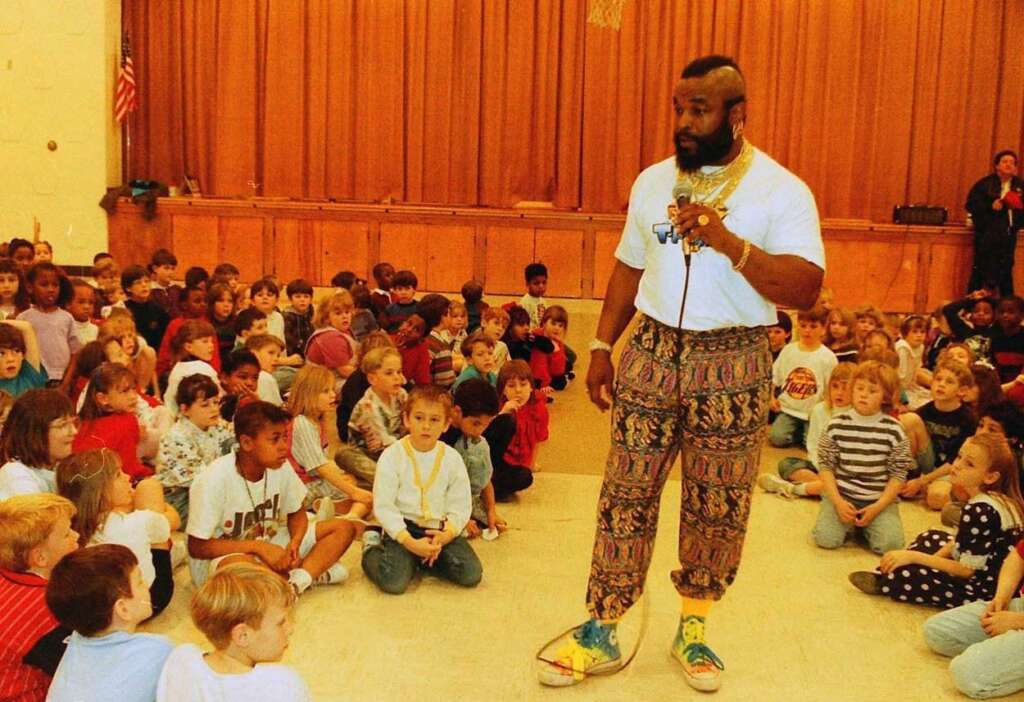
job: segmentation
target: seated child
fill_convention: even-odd
[[[852,530],[863,529],[871,550],[879,554],[901,548],[904,543],[903,529],[898,507],[898,494],[913,463],[909,442],[898,420],[888,415],[898,391],[898,377],[894,369],[874,360],[858,364],[851,380],[852,407],[829,422],[818,443],[819,473],[823,485],[820,511],[812,534],[818,547],[832,549],[841,547]]]
[[[884,594],[894,600],[948,609],[979,600],[990,600],[995,594],[999,570],[1007,554],[1021,537],[1024,524],[1024,505],[1021,501],[1017,462],[1005,438],[997,434],[985,433],[970,437],[960,448],[951,476],[953,485],[967,497],[955,537],[944,531],[935,529],[922,532],[906,550],[891,551],[884,555],[876,572],[863,571],[851,573],[849,581],[867,594]]]
[[[931,390],[933,399],[915,412],[902,413],[899,420],[909,438],[911,450],[916,462],[909,475],[910,479],[900,492],[903,497],[912,498],[924,492],[928,508],[940,510],[949,501],[951,488],[948,476],[952,468],[951,464],[963,443],[974,431],[976,424],[971,411],[962,400],[973,383],[973,376],[968,368],[957,362],[940,361],[935,368]]]
[[[470,544],[461,534],[470,518],[472,506],[471,490],[465,466],[458,452],[437,440],[447,428],[451,414],[451,398],[447,392],[435,386],[420,386],[412,390],[401,417],[410,435],[386,448],[378,461],[373,490],[375,515],[383,527],[384,536],[372,531],[364,532],[362,566],[368,578],[386,593],[400,594],[405,592],[420,566],[456,584],[474,588],[482,579],[482,567]],[[422,476],[431,476],[425,483]]]
[[[170,655],[159,678],[156,700],[160,702],[308,702],[313,699],[303,681],[291,668],[277,664],[286,649],[293,627],[290,615],[296,595],[286,582],[265,568],[245,563],[237,563],[217,570],[193,597],[190,607],[192,621],[215,648],[206,655],[194,644],[179,645]]]
[[[441,437],[442,441],[458,451],[466,466],[472,497],[472,508],[471,517],[463,534],[471,539],[481,535],[481,528],[491,529],[495,535],[508,529],[505,520],[499,517],[496,510],[494,490],[491,480],[493,472],[489,446],[483,434],[499,411],[498,396],[493,385],[476,377],[463,383],[454,391],[454,404],[451,420],[451,427]]]
[[[71,454],[73,442],[77,431],[77,418],[68,397],[55,389],[35,389],[25,393],[16,400],[0,434],[0,457],[4,462],[0,470],[0,502],[17,494],[56,493],[56,480],[53,468],[56,463]]]
[[[456,377],[450,342],[446,330],[450,301],[443,295],[432,293],[423,297],[417,305],[417,313],[424,321],[426,332],[426,344],[430,359],[431,384],[447,389],[453,385]]]
[[[488,304],[482,300],[484,290],[482,284],[475,280],[470,280],[463,285],[461,289],[461,293],[467,312],[467,325],[466,330],[468,334],[471,334],[480,328],[482,321],[481,317],[484,310],[488,308]]]
[[[99,331],[98,326],[92,322],[95,306],[96,290],[87,282],[79,278],[71,278],[72,295],[65,308],[74,320],[73,329],[80,342],[83,346],[88,343],[97,339]]]
[[[953,339],[966,344],[977,360],[992,364],[992,339],[998,328],[995,324],[997,300],[986,290],[971,291],[964,299],[947,304],[942,310],[942,314],[949,328]]]
[[[173,282],[178,263],[173,253],[166,249],[160,248],[153,252],[148,268],[150,276],[150,299],[161,307],[172,318],[179,314],[179,306],[183,291],[181,287]]]
[[[313,285],[304,279],[295,279],[286,286],[286,293],[290,303],[283,311],[286,354],[303,356],[308,339],[312,334],[314,329],[313,324],[314,311],[313,304]]]
[[[286,354],[285,322],[282,313],[276,309],[279,296],[279,289],[275,281],[270,278],[263,278],[252,285],[250,289],[250,296],[253,302],[253,307],[266,315],[267,323],[267,333],[281,341],[281,353],[276,362],[276,367],[279,372],[285,367],[291,368],[302,365],[304,356],[300,353]],[[287,370],[285,385],[289,385],[294,376],[294,370]]]
[[[25,272],[35,263],[35,248],[33,243],[23,238],[13,238],[7,244],[6,256],[13,261]]]
[[[21,312],[28,308],[30,303],[27,288],[21,270],[16,263],[9,259],[0,259],[0,319],[13,319]]]
[[[178,411],[176,397],[178,386],[182,379],[191,375],[200,374],[207,376],[216,382],[218,378],[218,373],[211,363],[217,346],[216,333],[211,324],[204,319],[188,319],[179,327],[171,341],[171,356],[172,364],[164,396],[164,404],[175,416]]]
[[[94,449],[78,452],[57,465],[57,485],[59,494],[71,500],[77,510],[72,524],[79,536],[79,543],[82,547],[105,543],[116,543],[130,548],[136,557],[152,602],[153,614],[160,614],[170,601],[174,588],[170,550],[170,531],[180,528],[180,518],[174,509],[165,503],[161,483],[151,478],[143,480],[133,489],[130,477],[123,470],[118,455],[109,449]]]
[[[468,322],[468,313],[464,304],[457,300],[451,300],[449,306],[445,331],[450,342],[453,358],[453,367],[457,374],[462,370],[465,364],[465,358],[461,351],[462,344],[468,336],[467,328]]]
[[[235,312],[234,297],[229,288],[226,284],[218,283],[209,286],[206,290],[206,298],[207,308],[206,317],[216,331],[218,344],[218,357],[224,358],[234,349],[236,336],[235,325]]]
[[[508,345],[502,340],[510,321],[509,313],[500,307],[489,307],[482,312],[481,319],[481,330],[489,337],[495,341],[494,355],[495,359],[495,370],[500,371],[501,367],[510,359]]]
[[[126,267],[121,276],[121,285],[127,297],[124,304],[131,313],[139,332],[151,348],[158,349],[170,319],[170,314],[159,304],[151,298],[150,275],[144,267],[135,265]]]
[[[165,499],[179,514],[183,523],[187,523],[188,513],[188,492],[195,475],[212,462],[231,451],[234,444],[234,435],[230,425],[221,418],[220,389],[215,381],[202,374],[196,374],[183,378],[176,393],[178,417],[175,423],[161,439],[157,456],[157,477],[164,487]]]
[[[315,510],[320,517],[332,517],[336,511],[354,517],[365,517],[372,509],[372,493],[357,487],[355,479],[343,472],[334,461],[327,457],[326,449],[328,444],[326,422],[335,403],[334,376],[328,369],[309,363],[298,372],[289,396],[287,409],[293,417],[289,429],[289,462],[307,489],[306,506]]]
[[[914,411],[932,399],[928,387],[931,384],[932,373],[923,367],[924,342],[927,331],[927,320],[919,315],[910,315],[901,323],[899,340],[893,345],[900,359],[899,371],[901,386],[907,405]]]
[[[534,335],[547,337],[555,349],[548,354],[537,346],[532,350],[529,362],[538,387],[542,389],[549,387],[559,391],[565,389],[569,381],[573,376],[573,363],[569,356],[569,348],[564,344],[568,323],[568,314],[562,306],[556,305],[545,308],[541,327],[534,331]]]
[[[340,439],[344,442],[348,442],[348,423],[356,404],[370,387],[369,381],[361,368],[357,368],[349,377],[342,388],[335,414],[336,426]],[[391,339],[385,332],[378,330],[369,334],[359,345],[359,364],[365,355],[375,348],[395,348]]]
[[[767,331],[769,342],[769,346],[773,357],[773,361],[777,359],[781,351],[790,341],[792,333],[792,322],[789,314],[780,309],[777,312],[777,324],[767,327]]]
[[[408,384],[415,385],[427,385],[431,383],[430,366],[430,355],[425,338],[425,322],[417,313],[406,318],[392,338],[402,357],[403,373]]]
[[[287,430],[291,418],[286,411],[269,403],[256,400],[239,409],[234,418],[237,450],[218,459],[196,476],[190,489],[190,515],[187,531],[190,569],[193,583],[199,587],[222,565],[239,561],[260,564],[285,577],[300,595],[313,584],[337,584],[347,579],[347,571],[338,561],[353,540],[354,528],[350,522],[334,519],[309,523],[304,506],[307,491],[294,471],[287,466]]]
[[[73,441],[73,452],[78,452],[95,448],[110,448],[120,457],[122,466],[129,476],[136,480],[153,476],[154,470],[140,461],[138,450],[146,429],[136,414],[137,393],[135,376],[130,369],[120,364],[104,363],[94,371],[91,377],[80,414],[81,426]]]
[[[527,287],[527,291],[518,302],[518,306],[526,310],[529,317],[529,328],[535,328],[541,326],[546,306],[546,302],[543,297],[546,292],[548,277],[548,270],[543,263],[536,262],[526,266],[524,270],[524,276]]]
[[[52,571],[46,592],[47,605],[62,625],[73,631],[46,698],[50,702],[77,702],[81,700],[115,700],[119,702],[150,702],[155,699],[158,678],[174,645],[164,636],[136,631],[138,625],[153,615],[153,608],[140,565],[134,553],[126,546],[110,543],[77,550],[64,557]]]
[[[999,697],[1012,694],[1024,689],[1024,660],[1018,655],[1024,622],[1024,598],[1019,590],[1024,574],[1024,541],[1019,541],[1006,557],[1000,570],[995,595],[990,601],[980,600],[932,616],[924,624],[924,638],[927,645],[938,654],[952,658],[949,668],[956,686],[962,693],[976,699]]]
[[[32,389],[45,387],[48,377],[41,364],[40,351],[33,328],[27,321],[13,320],[0,321],[0,390],[5,391],[15,398]]]
[[[318,306],[315,321],[315,330],[308,340],[306,350],[306,360],[330,368],[340,380],[339,387],[355,370],[355,360],[358,354],[358,345],[351,333],[351,323],[354,307],[351,295],[347,290],[339,290],[326,299]]]
[[[94,264],[91,274],[97,290],[95,305],[92,317],[96,319],[101,319],[106,317],[114,306],[120,304],[123,308],[124,293],[120,283],[120,269],[111,257]]]
[[[395,271],[392,264],[385,262],[379,262],[372,268],[372,273],[376,286],[370,293],[374,312],[380,323],[383,319],[386,309],[392,302],[391,289]]]
[[[351,333],[360,344],[366,336],[380,328],[376,317],[373,311],[373,304],[369,290],[365,284],[354,284],[350,291],[353,299],[354,309],[351,325]]]
[[[67,499],[51,494],[16,495],[0,501],[0,699],[21,702],[43,702],[65,650],[64,640],[71,632],[60,625],[45,601],[47,583],[55,566],[65,556],[78,548],[78,534],[70,527],[75,508]]]
[[[337,456],[339,464],[364,484],[372,484],[376,473],[376,465],[382,452],[400,439],[403,434],[402,411],[407,399],[401,367],[401,357],[394,348],[382,347],[367,352],[362,359],[361,368],[369,383],[369,387],[353,409],[347,426],[348,446],[339,450]]]
[[[991,350],[995,367],[1002,383],[1010,382],[1024,371],[1024,328],[1021,323],[1024,318],[1024,299],[1014,295],[1006,295],[999,302],[996,309],[996,330],[992,338]]]
[[[847,309],[836,308],[829,311],[824,342],[833,352],[840,362],[856,362],[859,350],[855,333],[856,319],[853,313]]]
[[[246,340],[251,336],[262,335],[267,334],[267,319],[265,314],[252,306],[244,309],[240,309],[235,317],[235,330],[237,335],[235,341],[234,349],[244,348]]]
[[[471,379],[482,379],[494,386],[497,384],[497,374],[494,370],[494,340],[481,331],[477,331],[462,342],[461,352],[468,362],[454,383],[453,389],[457,390],[463,383]]]
[[[243,348],[231,352],[224,360],[220,378],[224,392],[221,407],[221,417],[226,421],[231,422],[237,409],[252,401],[258,400],[258,380],[260,369],[259,362],[255,355]]]
[[[52,244],[47,241],[37,241],[34,242],[35,252],[35,262],[52,262],[53,258],[53,251]]]
[[[26,275],[27,285],[33,306],[16,316],[18,320],[27,321],[33,328],[38,344],[41,365],[50,381],[61,381],[73,355],[82,347],[74,329],[74,319],[62,306],[71,298],[71,286],[60,270],[51,263],[40,263],[32,266]]]
[[[257,388],[257,394],[260,400],[272,403],[276,406],[281,406],[283,402],[280,392],[280,388],[274,374],[285,345],[275,336],[268,334],[250,336],[247,340],[245,348],[251,352],[258,359],[260,366]]]
[[[160,386],[155,372],[156,362],[156,350],[148,345],[144,338],[138,332],[133,317],[124,309],[118,308],[113,310],[101,326],[97,340],[104,344],[104,348],[109,358],[111,353],[107,343],[112,339],[118,342],[127,358],[122,362],[133,370],[139,384],[139,390],[157,395]]]
[[[497,500],[502,501],[509,499],[513,494],[529,487],[533,483],[534,458],[537,445],[548,438],[548,411],[544,396],[533,388],[533,377],[526,362],[516,359],[505,364],[499,373],[497,390],[503,404],[499,415],[492,423],[485,435],[490,446],[494,471],[492,482]]]
[[[394,334],[408,317],[418,312],[415,295],[418,284],[417,276],[412,271],[402,270],[395,273],[392,279],[390,292],[391,302],[385,310],[381,325],[390,333]]]
[[[807,458],[789,457],[781,459],[778,464],[778,476],[768,473],[761,474],[758,479],[758,485],[768,492],[774,492],[786,497],[801,496],[816,497],[821,495],[822,484],[818,474],[818,443],[822,432],[832,418],[850,409],[850,380],[856,368],[856,364],[841,362],[834,369],[829,379],[828,391],[824,399],[817,403],[811,412],[806,439]]]
[[[772,409],[779,413],[772,423],[769,435],[770,445],[781,448],[800,443],[807,431],[810,412],[823,394],[832,371],[838,362],[834,353],[822,344],[827,314],[822,307],[798,312],[798,342],[787,345],[773,364],[773,383],[778,394],[772,402]]]
[[[188,320],[200,320],[208,322],[214,330],[214,337],[215,342],[209,363],[216,370],[220,370],[220,356],[219,339],[213,324],[209,322],[206,292],[199,288],[186,288],[179,300],[179,307],[180,315],[172,319],[168,325],[157,355],[157,361],[156,370],[158,375],[162,377],[169,373],[173,365],[171,343],[181,326]]]
[[[240,271],[235,265],[229,262],[224,262],[217,265],[213,271],[213,277],[219,277],[225,280],[227,284],[231,289],[234,294],[241,286],[239,281],[240,277]]]
[[[554,352],[554,345],[546,336],[532,334],[529,314],[524,308],[512,305],[508,310],[509,321],[503,339],[511,359],[519,359],[528,363],[535,349],[549,354]]]
[[[858,349],[862,349],[865,344],[865,338],[868,333],[872,331],[882,331],[884,328],[884,315],[877,307],[870,305],[865,305],[858,308],[854,311],[854,316],[856,321],[855,332],[855,337]]]

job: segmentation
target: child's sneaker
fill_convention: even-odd
[[[320,575],[315,582],[316,585],[332,585],[339,584],[348,579],[349,575],[347,568],[340,563],[336,562]]]
[[[553,662],[544,662],[538,672],[538,679],[542,684],[550,686],[570,686],[582,681],[586,675],[609,671],[619,666],[621,656],[617,641],[616,628],[612,625],[603,625],[595,619],[590,619],[566,635],[561,646],[557,650]]]
[[[288,582],[297,596],[301,595],[313,584],[313,580],[309,572],[302,568],[297,568],[289,571]]]
[[[671,654],[681,663],[687,684],[699,691],[711,692],[719,689],[721,682],[721,672],[725,666],[709,646],[701,642],[697,642],[684,645],[683,629],[680,625],[671,648]]]
[[[785,498],[789,499],[794,497],[794,491],[795,485],[772,473],[763,473],[758,478],[757,482],[760,487],[767,492],[772,493],[776,493]]]
[[[373,529],[367,529],[362,536],[362,547],[364,553],[371,548],[376,547],[381,547],[382,543],[382,536],[381,532]]]
[[[856,588],[865,593],[871,595],[878,595],[882,594],[882,587],[883,579],[881,575],[875,572],[863,571],[857,571],[849,574],[848,579]]]

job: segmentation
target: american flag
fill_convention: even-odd
[[[122,48],[122,57],[116,85],[115,104],[114,114],[118,123],[123,122],[129,112],[135,111],[138,106],[138,98],[133,63],[131,56],[130,43],[128,35],[123,37]]]

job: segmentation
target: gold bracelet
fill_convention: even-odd
[[[742,254],[738,262],[733,266],[733,270],[738,272],[741,271],[746,264],[751,250],[751,246],[750,242],[745,240],[744,243]]]

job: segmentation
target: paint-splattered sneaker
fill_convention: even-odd
[[[671,653],[679,662],[682,666],[685,679],[689,686],[699,691],[710,692],[716,691],[720,688],[721,680],[721,673],[724,669],[724,664],[706,644],[700,642],[685,644],[682,634],[681,626],[671,647]]]
[[[603,625],[595,619],[590,619],[565,636],[551,661],[542,663],[538,673],[538,678],[541,683],[548,686],[571,686],[581,681],[588,675],[610,671],[620,666],[621,654],[618,645],[615,626]]]

